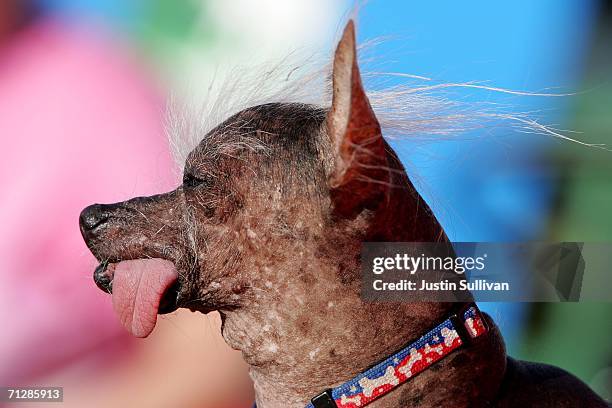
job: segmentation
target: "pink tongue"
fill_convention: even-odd
[[[115,267],[112,285],[112,299],[114,309],[124,327],[136,337],[147,337],[155,327],[160,301],[164,293],[178,278],[177,272],[172,262],[161,259],[143,259],[141,260],[131,260],[119,262]]]

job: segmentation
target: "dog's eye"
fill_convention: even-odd
[[[210,184],[210,180],[204,178],[198,177],[190,173],[185,173],[183,179],[183,184],[185,187],[192,188],[198,186],[203,186],[201,185],[207,186]]]

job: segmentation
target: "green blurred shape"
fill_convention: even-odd
[[[175,51],[177,47],[183,47],[195,44],[199,47],[204,47],[212,42],[217,28],[208,11],[207,2],[199,0],[150,0],[142,4],[140,20],[134,33],[146,51],[159,58],[163,58]]]
[[[612,303],[596,303],[562,304],[533,304],[530,326],[525,336],[521,358],[557,365],[571,372],[593,387],[603,398],[612,398]],[[551,220],[549,240],[559,241],[612,242],[612,152],[570,143],[561,142],[551,158],[560,176],[556,210]],[[601,21],[593,42],[583,86],[584,91],[570,99],[574,104],[574,119],[571,127],[582,132],[573,136],[587,143],[604,143],[612,149],[612,52],[612,22],[609,16]],[[612,264],[607,268],[598,268],[596,280],[612,280]]]

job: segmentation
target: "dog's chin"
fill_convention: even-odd
[[[138,337],[147,337],[155,327],[158,314],[164,314],[173,312],[179,307],[181,286],[178,272],[172,262],[162,259],[134,259],[111,262],[103,262],[94,270],[94,281],[99,288],[112,294],[113,307],[122,324],[134,335]]]

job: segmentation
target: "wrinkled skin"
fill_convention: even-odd
[[[209,133],[187,158],[182,185],[170,193],[101,207],[88,207],[81,216],[81,229],[89,247],[101,263],[140,258],[162,258],[174,262],[179,274],[176,291],[166,295],[165,303],[201,312],[220,311],[223,321],[223,336],[232,347],[239,349],[250,366],[259,408],[302,407],[321,390],[342,383],[416,338],[461,305],[434,303],[364,304],[360,297],[360,248],[363,241],[446,241],[445,233],[408,178],[398,158],[380,135],[380,129],[362,88],[355,57],[353,29],[350,23],[337,50],[334,65],[334,101],[331,110],[299,104],[273,104],[254,107],[235,115]],[[552,367],[517,362],[506,357],[503,342],[494,323],[489,318],[490,332],[467,348],[461,349],[369,406],[374,407],[441,406],[467,407],[492,406],[536,406],[565,407],[606,405],[575,377]],[[97,282],[107,290],[112,268],[107,268]]]

